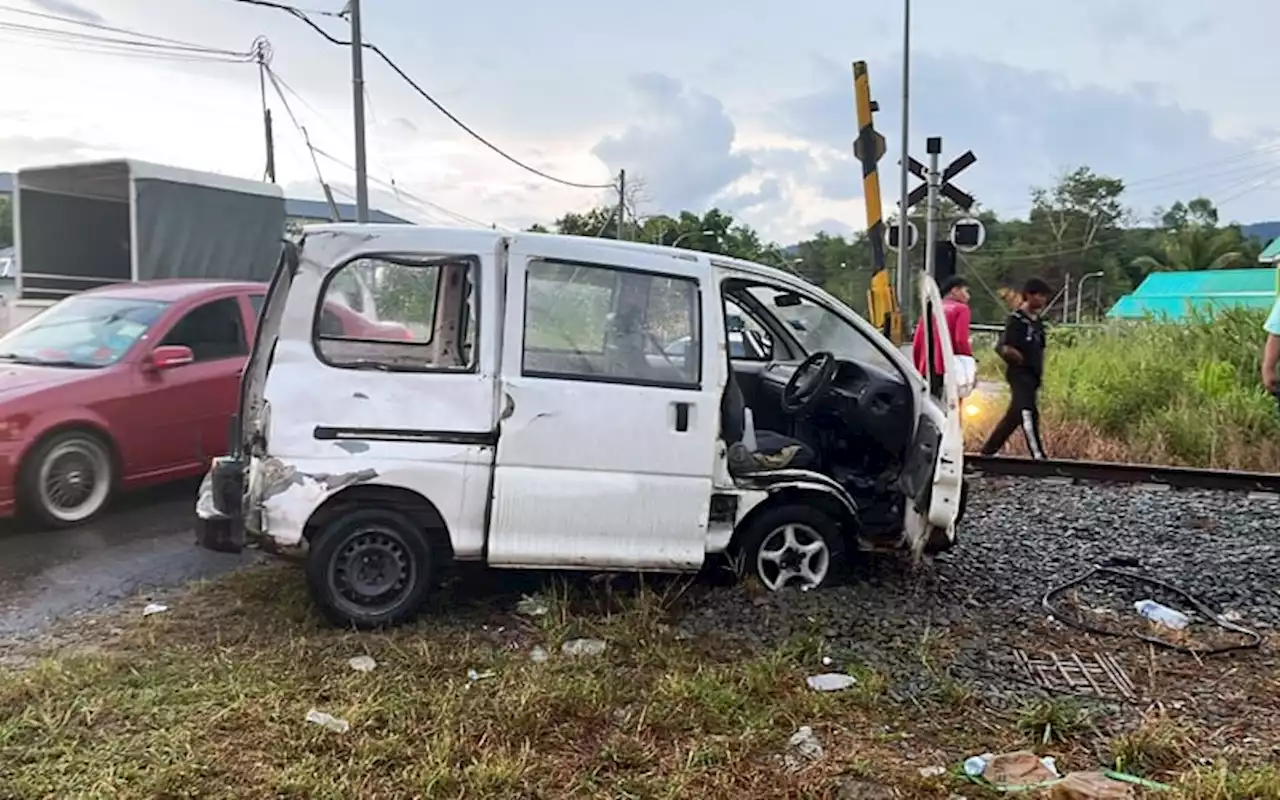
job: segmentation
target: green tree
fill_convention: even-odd
[[[1155,254],[1145,254],[1133,259],[1133,265],[1144,274],[1154,271],[1183,271],[1207,269],[1223,269],[1244,266],[1257,261],[1256,245],[1246,239],[1238,226],[1218,227],[1219,214],[1213,203],[1206,197],[1198,197],[1184,204],[1180,200],[1160,215],[1163,228],[1154,244]]]

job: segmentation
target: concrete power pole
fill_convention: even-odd
[[[347,7],[350,16],[351,32],[354,134],[355,147],[356,219],[357,223],[367,223],[369,218],[367,169],[365,131],[363,64],[363,46],[360,9],[360,0],[350,0]]]
[[[911,311],[914,305],[912,300],[908,266],[909,260],[908,256],[909,228],[908,211],[909,151],[910,147],[909,128],[910,11],[910,0],[903,0],[903,42],[901,148],[901,180],[899,214],[899,243],[896,288],[900,312],[905,320],[913,318]]]

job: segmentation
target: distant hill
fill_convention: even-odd
[[[1267,221],[1249,224],[1242,226],[1242,231],[1246,236],[1256,238],[1268,242],[1280,236],[1280,221]]]

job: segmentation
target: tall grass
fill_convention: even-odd
[[[1122,452],[1127,460],[1211,467],[1280,471],[1280,415],[1275,400],[1263,391],[1259,377],[1265,313],[1248,310],[1225,310],[1211,317],[1198,315],[1179,325],[1150,320],[1089,329],[1051,330],[1042,403],[1052,456],[1084,457],[1080,452],[1065,453],[1055,446],[1052,424],[1072,430],[1068,450]],[[985,375],[991,376],[993,355],[982,354]]]

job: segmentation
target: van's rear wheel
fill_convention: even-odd
[[[805,590],[819,588],[833,583],[845,567],[843,540],[838,524],[820,509],[806,505],[788,504],[764,512],[751,522],[742,535],[740,551],[750,574],[754,574],[766,588],[775,591],[790,587]]]
[[[408,620],[421,609],[432,582],[434,567],[431,550],[425,534],[409,517],[389,509],[359,508],[339,513],[312,539],[307,559],[307,582],[312,599],[327,618],[338,625],[367,629],[396,625]]]

